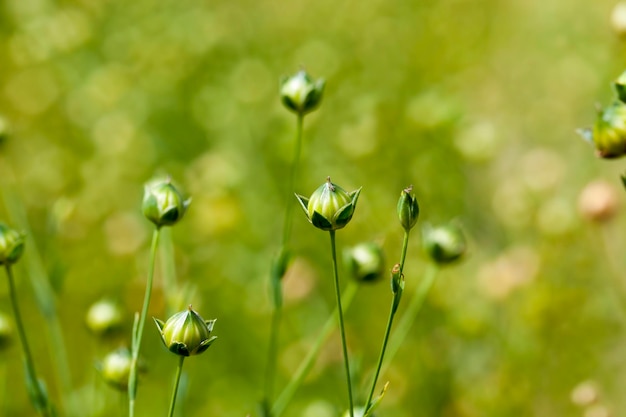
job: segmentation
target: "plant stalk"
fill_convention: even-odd
[[[336,258],[336,253],[335,230],[329,230],[330,237],[332,258],[334,279],[338,314],[344,361],[348,393],[350,417],[354,417],[354,410],[353,399],[349,361],[346,338],[342,307],[338,271],[338,266]]]
[[[133,327],[132,342],[132,346],[131,367],[129,377],[129,386],[128,390],[129,398],[129,416],[134,417],[135,401],[136,397],[138,373],[138,360],[144,328],[150,302],[154,277],[155,263],[160,231],[160,227],[156,227],[153,233],[150,254],[149,269],[142,310],[138,320]]]
[[[176,374],[175,378],[174,387],[172,393],[169,410],[168,416],[173,417],[178,389],[183,367],[185,356],[181,355],[179,360]]]
[[[53,414],[47,396],[43,391],[36,373],[34,362],[29,346],[18,303],[14,280],[10,265],[6,265],[5,268],[8,278],[11,303],[19,336],[22,346],[28,378],[31,382],[33,392],[35,396],[34,400],[36,401],[35,406],[43,417],[51,417]]]

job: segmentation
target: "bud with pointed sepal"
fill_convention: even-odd
[[[210,335],[216,320],[204,320],[190,305],[187,310],[175,314],[165,322],[158,319],[154,318],[155,323],[161,335],[162,341],[169,350],[177,355],[186,356],[196,355],[204,352],[218,337]]]
[[[11,265],[18,261],[22,254],[24,249],[24,235],[2,223],[0,223],[0,265]]]
[[[596,122],[593,128],[585,128],[577,130],[581,137],[595,146],[598,156],[609,159],[623,156],[626,152],[626,104],[617,101],[605,109],[599,109]]]
[[[446,225],[434,227],[429,225],[424,226],[423,233],[423,244],[427,253],[434,262],[441,265],[453,262],[461,258],[466,253],[466,241],[463,232],[460,227],[452,223]]]
[[[402,192],[397,204],[397,211],[400,222],[406,232],[410,231],[415,225],[419,216],[419,207],[417,200],[412,192],[413,188],[412,185],[401,191]]]
[[[325,79],[319,79],[315,81],[303,70],[290,77],[285,77],[281,80],[280,87],[280,93],[282,102],[287,108],[296,113],[303,115],[316,109],[320,103],[322,98],[325,84]]]
[[[366,242],[353,247],[347,250],[344,256],[347,267],[354,279],[359,282],[374,282],[382,278],[385,272],[384,263],[384,256],[382,248],[379,244],[372,242]]]
[[[346,226],[353,216],[361,189],[349,192],[331,182],[330,177],[327,177],[327,181],[316,190],[313,193],[310,198],[295,194],[307,217],[312,224],[316,227],[326,231],[331,231],[340,229]]]

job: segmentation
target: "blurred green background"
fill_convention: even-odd
[[[220,338],[204,355],[187,360],[180,416],[253,416],[261,396],[271,310],[268,294],[269,267],[280,241],[296,118],[279,104],[278,79],[304,66],[311,75],[328,80],[322,106],[307,117],[298,192],[307,196],[327,178],[349,190],[364,186],[354,220],[337,234],[340,249],[371,239],[383,244],[390,268],[399,256],[402,236],[394,208],[401,189],[412,183],[422,210],[420,223],[459,220],[471,241],[467,259],[442,271],[413,330],[382,380],[391,382],[378,417],[452,416],[617,416],[626,414],[626,322],[624,312],[624,212],[602,225],[589,223],[579,213],[579,194],[590,180],[607,179],[622,207],[625,200],[619,182],[623,162],[596,159],[592,148],[577,137],[574,129],[594,122],[596,101],[606,105],[613,99],[610,83],[624,68],[626,49],[610,23],[615,0],[369,0],[365,1],[81,0],[0,0],[0,113],[10,125],[10,135],[0,149],[0,181],[4,198],[0,218],[23,230],[29,225],[12,214],[9,201],[23,206],[30,225],[25,257],[16,267],[18,289],[39,371],[46,378],[53,400],[58,403],[61,389],[54,374],[60,352],[49,343],[49,327],[37,306],[28,271],[38,249],[55,292],[71,370],[72,402],[82,410],[80,416],[124,415],[124,399],[98,379],[94,364],[109,351],[129,341],[132,313],[140,309],[147,269],[151,226],[139,212],[145,181],[168,175],[194,200],[186,218],[171,230],[179,291],[164,293],[159,269],[150,314],[165,319],[167,303],[191,304],[206,318],[218,318],[214,333]],[[285,385],[334,307],[328,238],[295,209],[292,244],[296,259],[285,283],[286,303],[280,343],[277,392]],[[390,298],[387,281],[361,288],[346,318],[359,398],[362,402],[383,334]],[[335,333],[284,416],[334,417],[346,407],[345,389],[338,337]],[[149,322],[142,348],[148,371],[140,381],[138,415],[165,415],[176,363]],[[33,416],[23,384],[18,341],[0,354],[0,415]],[[114,339],[95,339],[84,326],[87,307],[104,296],[120,301],[127,313],[126,329]],[[414,232],[405,269],[407,298],[413,293],[428,263]],[[6,284],[1,286],[0,309],[10,314]]]

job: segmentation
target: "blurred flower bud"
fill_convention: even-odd
[[[402,191],[397,206],[398,217],[402,226],[407,233],[416,224],[419,214],[419,206],[415,197],[412,193],[412,185]]]
[[[466,243],[464,235],[461,229],[457,226],[453,224],[448,224],[443,226],[433,227],[426,225],[423,231],[423,244],[427,253],[434,262],[438,264],[448,264],[460,258],[466,252]]]
[[[580,212],[584,218],[596,222],[601,222],[609,220],[616,214],[619,204],[616,189],[609,183],[602,180],[592,182],[585,186],[579,197],[578,204]]]
[[[13,337],[13,327],[9,318],[6,314],[0,312],[0,350],[1,350],[7,347],[11,344]]]
[[[618,36],[622,37],[626,36],[626,2],[622,1],[619,2],[613,7],[610,18],[612,27],[615,32]]]
[[[580,383],[572,390],[571,395],[571,399],[572,403],[578,406],[583,407],[587,407],[597,402],[600,396],[599,393],[598,388],[595,382],[587,380]]]
[[[4,224],[0,223],[0,265],[10,265],[18,261],[23,252],[24,246],[24,235],[9,227]]]
[[[281,80],[280,89],[281,100],[286,107],[291,110],[302,115],[315,110],[321,101],[326,80],[322,79],[315,81],[303,70],[290,77],[286,77]]]
[[[89,307],[86,316],[86,324],[90,331],[99,336],[107,335],[121,328],[123,324],[123,312],[119,304],[110,300],[104,299],[96,302]]]
[[[328,231],[340,229],[346,226],[352,218],[361,189],[350,192],[348,192],[331,181],[329,176],[326,182],[317,189],[313,193],[309,199],[300,195],[295,194],[309,220],[316,227]]]
[[[130,371],[132,362],[132,356],[129,350],[125,348],[120,348],[108,354],[99,365],[99,369],[104,380],[113,387],[121,391],[127,391]]]
[[[360,282],[371,282],[376,281],[382,277],[385,271],[384,264],[384,255],[382,249],[379,244],[371,242],[362,243],[349,249],[345,252],[344,257],[348,269],[354,279]]]
[[[623,156],[626,152],[626,104],[616,101],[611,106],[599,111],[596,122],[593,128],[578,129],[578,133],[587,141],[591,143],[595,146],[598,156],[609,159]]]
[[[170,179],[167,179],[150,183],[145,186],[145,189],[142,208],[144,216],[155,224],[159,228],[163,226],[171,226],[181,219],[184,215],[191,201],[190,199],[185,200],[182,195],[172,183]]]
[[[214,341],[218,337],[210,335],[216,320],[210,320],[206,321],[196,312],[189,306],[187,310],[175,314],[164,323],[164,322],[155,318],[154,320],[160,332],[164,344],[170,351],[178,355],[185,356],[196,355],[205,351]]]

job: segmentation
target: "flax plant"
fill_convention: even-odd
[[[22,255],[24,248],[24,236],[15,230],[5,225],[0,223],[0,265],[4,266],[8,280],[9,294],[11,304],[24,358],[26,374],[26,383],[32,403],[39,413],[44,417],[50,417],[54,416],[54,412],[53,407],[49,400],[44,383],[37,375],[33,357],[26,334],[26,331],[19,306],[14,277],[12,271],[12,265],[18,261]]]
[[[273,401],[280,325],[282,313],[282,280],[286,272],[290,257],[288,248],[293,214],[293,204],[291,204],[291,196],[294,192],[298,170],[303,138],[303,132],[304,116],[318,107],[321,101],[326,80],[322,79],[315,81],[302,69],[293,76],[282,78],[280,85],[280,92],[281,100],[287,109],[296,114],[296,131],[293,158],[290,171],[287,192],[288,197],[286,206],[281,243],[278,254],[272,264],[270,275],[271,298],[273,307],[271,320],[267,364],[266,366],[264,396],[262,403],[262,413],[266,416],[270,416]]]
[[[320,229],[329,232],[331,253],[338,318],[342,343],[342,348],[348,394],[350,417],[354,417],[354,405],[349,360],[341,297],[336,250],[336,231],[346,226],[353,216],[361,189],[349,192],[331,182],[330,176],[326,182],[319,187],[309,198],[295,194],[310,223]]]
[[[190,203],[190,199],[185,200],[182,195],[168,177],[165,181],[156,181],[146,185],[142,207],[143,215],[155,225],[151,245],[148,275],[141,314],[136,313],[132,331],[131,344],[131,364],[129,372],[128,388],[129,406],[129,416],[134,417],[138,375],[138,362],[144,328],[150,302],[153,283],[156,257],[160,231],[163,226],[171,226],[178,222],[184,215]]]

